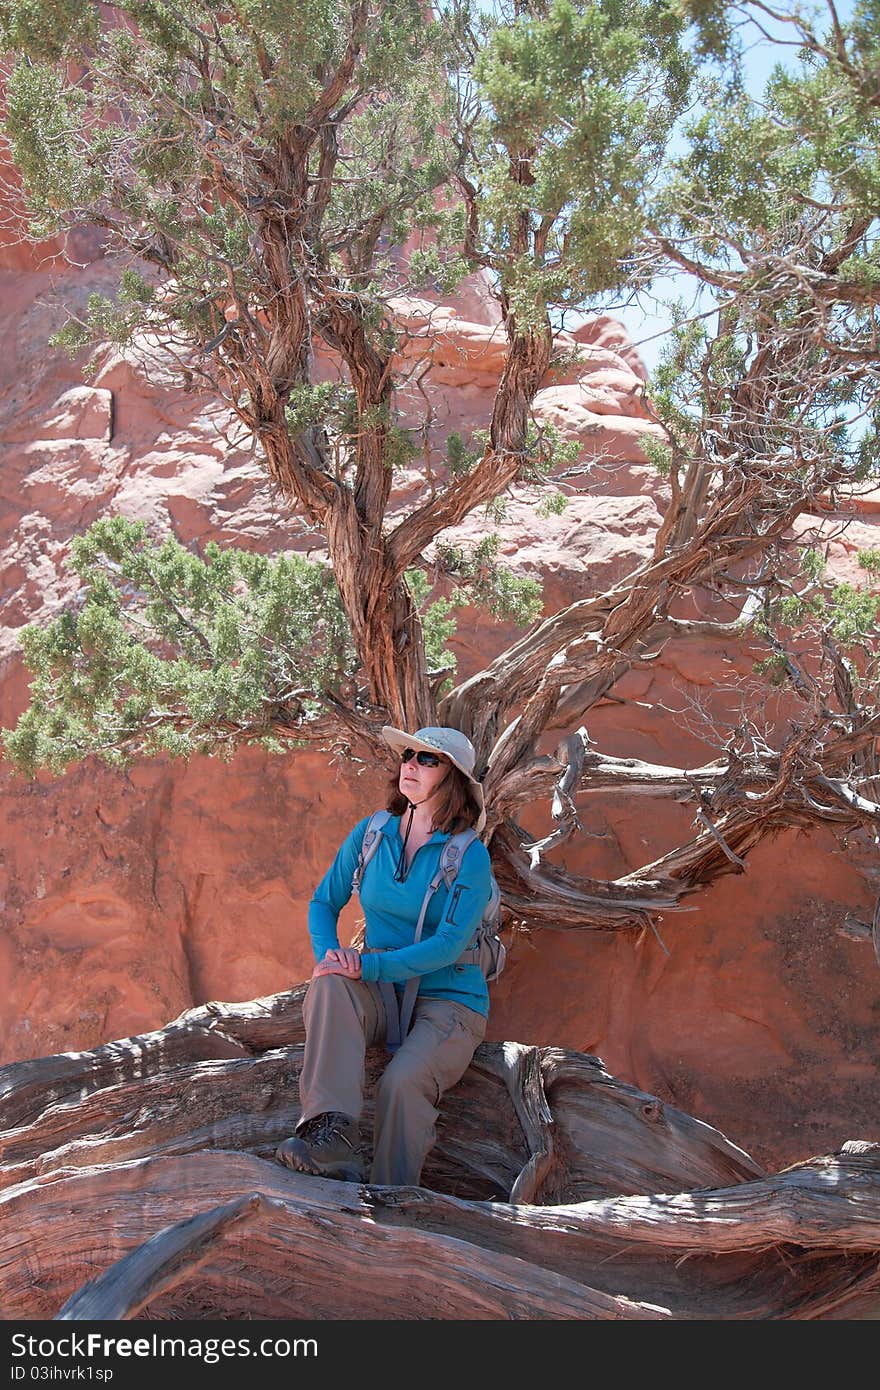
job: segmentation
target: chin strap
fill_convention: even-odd
[[[409,814],[409,819],[404,837],[403,838],[402,847],[394,875],[395,881],[404,882],[406,875],[406,862],[405,855],[406,847],[413,823],[414,813],[417,805],[423,803],[415,803],[408,800]]]
[[[407,799],[407,803],[409,810],[409,819],[403,839],[402,847],[394,875],[395,881],[402,882],[406,879],[406,861],[405,854],[407,841],[411,831],[415,808],[428,802],[438,789],[436,787],[433,793],[417,803]]]

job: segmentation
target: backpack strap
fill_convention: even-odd
[[[447,883],[449,887],[459,871],[464,855],[472,842],[478,838],[476,829],[470,828],[451,837],[444,847],[442,858]],[[473,943],[460,955],[455,965],[480,964],[479,938],[482,921],[477,927]],[[496,910],[501,898],[493,876],[491,897],[483,916],[483,921],[491,908]]]
[[[400,1006],[394,984],[388,981],[378,981],[377,984],[385,1011],[386,1019],[385,1045],[388,1051],[392,1053],[396,1052],[400,1046],[402,1041],[400,1030]]]
[[[473,943],[460,956],[456,962],[457,965],[481,964],[481,957],[480,936],[486,934],[497,935],[496,925],[501,905],[501,893],[493,874],[490,898],[484,911],[481,921],[478,925]]]
[[[377,850],[385,827],[391,818],[391,814],[386,810],[380,810],[373,813],[368,821],[352,880],[352,892],[359,892],[365,868]]]
[[[355,869],[352,878],[352,892],[359,893],[365,870],[378,848],[383,833],[391,817],[391,813],[386,810],[380,810],[373,813],[368,821]],[[393,983],[379,981],[378,986],[386,1014],[386,1046],[393,1052],[399,1047],[401,1039],[399,1029],[399,1006],[396,992]]]
[[[440,859],[440,868],[442,876],[447,888],[451,888],[452,883],[459,873],[464,855],[469,846],[477,838],[477,834],[473,827],[452,835],[444,844]]]
[[[401,1043],[406,1037],[410,1027],[413,1011],[421,977],[416,976],[407,980],[400,1008],[400,1017],[399,1036]],[[443,854],[436,870],[424,896],[412,944],[418,943],[421,937],[427,910],[431,899],[444,879]]]
[[[443,882],[448,892],[459,872],[464,855],[469,846],[478,836],[472,827],[451,836],[444,844],[435,874],[426,892],[422,905],[414,938],[414,945],[420,939],[430,899]],[[407,981],[400,1010],[400,1039],[405,1039],[408,1033],[420,981],[418,976]]]

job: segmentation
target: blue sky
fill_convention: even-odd
[[[656,366],[671,325],[670,313],[662,306],[643,297],[639,303],[624,307],[609,305],[608,311],[626,326],[650,372]],[[754,23],[741,27],[740,33],[746,52],[746,85],[753,96],[761,97],[768,78],[776,65],[797,66],[797,46],[787,46],[774,43],[763,37]],[[675,276],[657,282],[652,300],[682,299],[688,305],[694,296],[693,282],[687,276]],[[827,9],[824,0],[818,0],[811,6],[807,0],[799,5],[793,0],[778,0],[775,6],[780,12],[791,13],[796,9],[819,11],[815,26],[822,30]],[[766,31],[784,38],[790,45],[795,33],[791,25],[775,24],[763,13],[756,10]],[[835,7],[839,18],[843,21],[850,19],[855,7],[855,0],[835,0]],[[566,326],[574,326],[583,320],[583,316],[571,314],[566,316]],[[477,0],[478,7],[488,12],[494,9],[493,0]]]
[[[640,304],[611,310],[614,316],[626,326],[650,372],[657,363],[671,323],[668,313],[659,305],[652,305],[645,301]],[[758,97],[762,95],[768,78],[777,64],[796,67],[798,48],[773,43],[764,38],[755,26],[747,26],[741,32],[746,51],[746,84],[752,95]],[[680,276],[657,283],[656,298],[681,298],[688,304],[693,298],[694,286],[687,276]],[[762,15],[763,26],[771,33],[779,33],[790,42],[793,36],[791,25],[774,25]],[[850,19],[855,7],[855,0],[838,0],[835,7],[839,18],[843,21]],[[795,6],[783,1],[776,8],[791,13]],[[816,25],[821,31],[823,24],[820,17]],[[825,6],[820,4],[817,8],[826,13]]]

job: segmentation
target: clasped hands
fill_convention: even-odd
[[[354,947],[337,947],[328,950],[322,960],[315,965],[311,978],[314,979],[320,976],[330,974],[339,974],[352,979],[361,979],[361,959],[360,952]]]

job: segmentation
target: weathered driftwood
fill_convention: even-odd
[[[507,1042],[483,1044],[461,1083],[444,1098],[437,1139],[418,1189],[333,1183],[287,1171],[271,1155],[298,1118],[297,1080],[302,1057],[302,988],[263,1000],[191,1010],[155,1034],[0,1069],[0,1317],[6,1319],[237,1318],[648,1319],[873,1317],[880,1312],[880,1146],[859,1142],[770,1176],[715,1129],[608,1075],[599,1060],[586,1054]],[[368,1158],[374,1087],[386,1057],[377,1048],[369,1054],[363,1143]]]
[[[243,1003],[230,1004],[213,1002],[186,1011],[162,1029],[109,1043],[90,1051],[63,1054],[18,1062],[0,1068],[0,1132],[22,1123],[52,1102],[111,1085],[151,1076],[178,1063],[222,1057],[246,1057],[286,1043],[303,1041],[302,1001],[306,985],[293,990]]]

